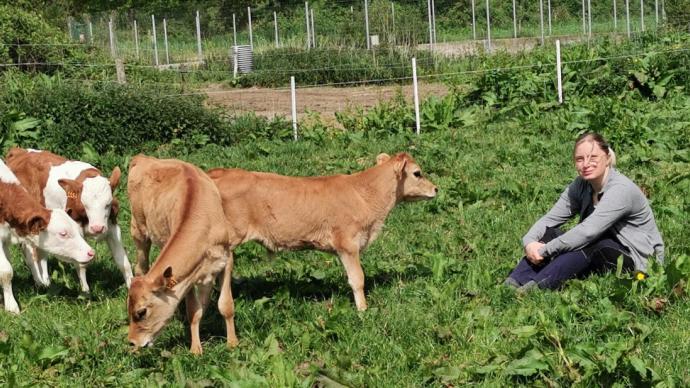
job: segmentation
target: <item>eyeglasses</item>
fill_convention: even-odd
[[[575,163],[578,165],[589,164],[596,165],[605,159],[606,155],[604,154],[591,154],[593,155],[581,156],[576,156],[575,159]]]

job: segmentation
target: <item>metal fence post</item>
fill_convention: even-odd
[[[475,40],[477,39],[476,32],[476,27],[475,8],[475,0],[471,0],[472,18],[472,23],[473,39]]]
[[[542,47],[544,44],[544,29],[543,0],[539,0],[540,20],[541,43]]]
[[[136,56],[137,60],[138,60],[140,56],[139,49],[139,42],[138,29],[137,22],[135,19],[133,25],[134,31],[135,51]]]
[[[517,29],[516,10],[516,0],[512,0],[513,10],[513,20],[514,34],[514,38],[517,38]]]
[[[115,39],[113,29],[113,21],[111,17],[108,23],[109,33],[109,38],[111,54],[112,58],[116,58],[117,56],[115,44]]]
[[[548,0],[547,4],[548,10],[548,24],[549,36],[553,35],[552,34],[552,21],[551,4],[551,0]]]
[[[307,49],[310,49],[311,45],[310,25],[309,14],[309,9],[308,2],[305,2],[305,10],[306,30],[306,39]]]
[[[196,14],[196,28],[197,42],[198,56],[198,60],[199,62],[203,62],[203,58],[202,47],[201,38],[200,19],[199,12],[197,9]]]
[[[644,0],[640,0],[640,9],[641,27],[641,31],[643,32],[645,31],[644,14]]]
[[[233,28],[233,45],[236,46],[237,46],[237,36],[236,21],[236,17],[235,13],[232,14]]]
[[[155,15],[152,15],[152,26],[153,42],[154,50],[153,48],[154,54],[154,60],[155,66],[159,66],[159,60],[157,48],[156,28],[155,23]]]
[[[294,76],[291,76],[290,82],[291,88],[291,111],[292,115],[293,137],[293,141],[297,141],[298,136],[297,131],[297,122],[296,103],[295,80]]]
[[[310,16],[311,20],[310,24],[311,28],[312,48],[316,48],[316,37],[314,23],[314,12],[313,8],[310,8]]]
[[[614,31],[617,31],[617,3],[616,5],[617,0],[613,0],[613,9],[614,27]]]
[[[486,9],[487,29],[487,37],[488,51],[490,52],[492,51],[491,40],[490,16],[490,9],[489,0],[486,0]]]
[[[274,20],[275,38],[275,43],[277,49],[279,46],[278,23],[277,25],[277,15],[275,11],[273,12]]]
[[[588,23],[589,28],[588,35],[591,39],[592,33],[592,15],[591,4],[591,0],[587,0]]]
[[[561,60],[560,40],[556,40],[556,44],[557,74],[557,81],[558,97],[559,105],[563,103],[562,77]]]
[[[627,36],[630,40],[631,36],[630,18],[629,5],[629,0],[625,0],[626,14],[626,20],[627,32]]]
[[[365,25],[366,41],[367,49],[371,49],[371,45],[370,34],[369,26],[368,7],[368,0],[364,0],[364,7],[365,21]]]
[[[252,22],[251,11],[251,7],[247,7],[248,13],[248,20],[249,36],[250,46],[253,50],[253,33]]]
[[[418,91],[417,72],[416,59],[414,56],[412,59],[413,81],[413,96],[414,102],[415,118],[415,122],[416,128],[415,132],[418,136],[420,133],[420,123],[419,100]]]
[[[163,19],[164,39],[165,50],[166,60],[166,64],[170,64],[169,51],[168,41],[167,30],[167,19],[165,18]]]

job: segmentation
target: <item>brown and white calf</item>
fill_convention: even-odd
[[[44,207],[28,193],[4,162],[0,160],[0,284],[3,289],[5,310],[18,314],[19,308],[12,291],[13,269],[9,261],[9,243],[22,243],[39,248],[56,255],[65,261],[83,264],[87,263],[95,256],[95,252],[83,239],[79,225],[74,221],[61,209],[48,210]],[[27,261],[32,273],[38,269],[34,263]]]
[[[235,346],[237,342],[234,325],[234,306],[230,287],[232,267],[232,260],[228,250],[228,236],[220,196],[215,185],[203,171],[192,165],[178,160],[161,160],[140,155],[131,160],[128,178],[128,191],[131,207],[131,235],[136,245],[138,266],[128,294],[129,342],[136,348],[150,345],[172,316],[182,298],[186,298],[187,317],[190,323],[191,337],[191,352],[197,354],[203,352],[199,337],[199,323],[210,296],[214,280],[219,273],[223,272],[218,309],[226,319],[228,345]],[[154,265],[148,270],[148,255],[152,242],[162,248]]]
[[[364,293],[364,276],[360,262],[360,254],[378,235],[386,218],[395,205],[404,200],[430,199],[436,196],[437,187],[422,175],[421,169],[408,154],[401,153],[391,157],[383,153],[377,157],[377,165],[364,171],[350,175],[341,175],[322,177],[288,177],[270,173],[252,172],[239,169],[213,169],[207,172],[219,188],[233,247],[247,241],[258,241],[270,250],[310,248],[337,253],[345,268],[358,310],[365,310],[367,306]]]
[[[102,176],[99,170],[87,163],[79,161],[71,161],[50,152],[13,148],[8,153],[6,162],[22,184],[41,204],[50,209],[63,209],[82,226],[85,235],[101,240],[106,240],[116,264],[123,275],[126,285],[130,286],[132,275],[132,269],[122,243],[121,230],[117,223],[118,201],[112,195],[120,180],[120,169],[116,167],[109,178]],[[40,272],[34,275],[34,280],[39,284],[48,286],[50,282],[46,261],[41,251],[25,248],[24,253],[28,256],[39,256],[33,260],[40,263]],[[78,263],[77,268],[82,291],[89,292],[89,287],[86,277],[86,266]]]

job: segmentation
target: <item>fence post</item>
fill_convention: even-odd
[[[585,0],[581,0],[582,8],[582,25],[583,35],[586,35],[587,33],[586,20],[586,11]]]
[[[123,60],[120,58],[115,58],[117,82],[120,84],[125,84],[126,82],[125,70]]]
[[[431,0],[431,10],[432,22],[433,40],[434,46],[437,42],[436,29],[435,8],[435,1],[433,0]]]
[[[551,0],[548,0],[547,4],[548,10],[548,24],[549,36],[553,35],[552,34],[552,24],[551,5]]]
[[[237,38],[236,21],[236,17],[235,13],[232,14],[233,26],[233,45],[236,46],[237,46]]]
[[[364,5],[365,23],[366,43],[368,51],[371,47],[370,32],[369,27],[368,6],[368,0],[364,0]]]
[[[629,0],[625,0],[626,14],[626,21],[627,31],[627,35],[630,40],[631,37],[630,16],[629,9]]]
[[[112,58],[116,58],[117,56],[115,44],[115,40],[113,30],[113,22],[111,17],[108,23],[109,33],[109,38],[111,54]]]
[[[316,48],[316,37],[314,25],[314,12],[313,8],[310,8],[311,27],[312,47],[315,48]]]
[[[275,43],[277,49],[279,46],[278,23],[277,25],[277,15],[275,11],[273,12],[274,20],[275,38]]]
[[[253,31],[252,22],[251,11],[251,7],[247,7],[248,13],[248,18],[249,36],[250,46],[252,49],[253,51]]]
[[[396,42],[396,37],[395,18],[395,5],[391,0],[391,5],[392,25],[392,42],[395,46]]]
[[[134,34],[135,48],[135,52],[137,60],[139,60],[140,55],[139,50],[139,44],[138,29],[137,22],[135,19],[133,24],[134,30]]]
[[[89,40],[92,45],[94,43],[93,34],[92,22],[89,18]]]
[[[431,5],[431,0],[427,0],[427,9],[428,21],[429,41],[429,47],[433,52],[433,35],[432,26]]]
[[[588,26],[589,28],[588,35],[591,39],[592,33],[592,15],[591,4],[591,0],[587,0],[587,4],[588,22]]]
[[[198,60],[199,62],[203,62],[203,58],[202,47],[201,38],[200,19],[199,12],[197,9],[196,14],[196,30],[197,40],[198,56]]]
[[[154,60],[155,66],[159,66],[159,60],[157,48],[156,28],[155,23],[155,15],[152,15],[152,26],[154,53]]]
[[[477,39],[476,32],[476,27],[475,8],[475,0],[471,0],[472,18],[472,23],[473,39],[475,40]]]
[[[166,64],[170,65],[169,53],[169,49],[167,31],[167,20],[165,17],[163,20],[164,37],[164,41],[166,60]]]
[[[539,0],[540,20],[541,43],[542,47],[544,44],[544,26],[543,7],[543,0]]]
[[[295,81],[294,76],[291,76],[290,82],[291,88],[291,111],[292,115],[293,137],[293,141],[297,141],[298,136],[297,131],[297,121],[296,104]]]
[[[617,3],[616,5],[617,0],[613,0],[613,9],[614,27],[614,31],[617,31]]]
[[[640,0],[640,7],[641,27],[641,31],[643,32],[645,31],[644,14],[644,0]]]
[[[491,40],[490,18],[490,15],[489,0],[486,0],[486,9],[487,29],[487,37],[488,51],[490,52],[492,51]]]
[[[414,56],[412,59],[413,81],[413,94],[415,114],[415,122],[416,128],[415,132],[418,136],[420,133],[420,123],[419,100],[418,91],[417,72],[416,59]]]
[[[515,11],[515,0],[513,0],[513,38],[517,39],[517,19]]]
[[[67,19],[68,29],[68,37],[71,42],[72,39],[72,35],[73,37],[72,30],[72,19],[74,19],[70,16],[69,15]]]
[[[658,28],[659,20],[659,4],[658,0],[655,0],[655,29]]]
[[[557,78],[558,98],[559,104],[563,104],[562,76],[561,61],[561,57],[560,40],[556,40],[557,74]]]
[[[310,49],[311,45],[310,24],[309,15],[309,11],[308,2],[305,2],[305,10],[306,30],[306,37],[307,49]]]

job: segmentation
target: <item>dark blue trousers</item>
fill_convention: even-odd
[[[624,259],[624,270],[631,270],[635,267],[632,260],[628,255],[628,250],[611,236],[604,234],[602,237],[582,249],[570,252],[565,252],[553,257],[545,258],[543,262],[537,265],[532,263],[524,256],[509,276],[521,285],[534,281],[542,288],[557,289],[567,280],[578,277],[582,278],[594,273],[599,273],[616,268],[618,257],[622,255]],[[548,228],[541,242],[546,243],[564,233],[558,229],[554,228]]]

